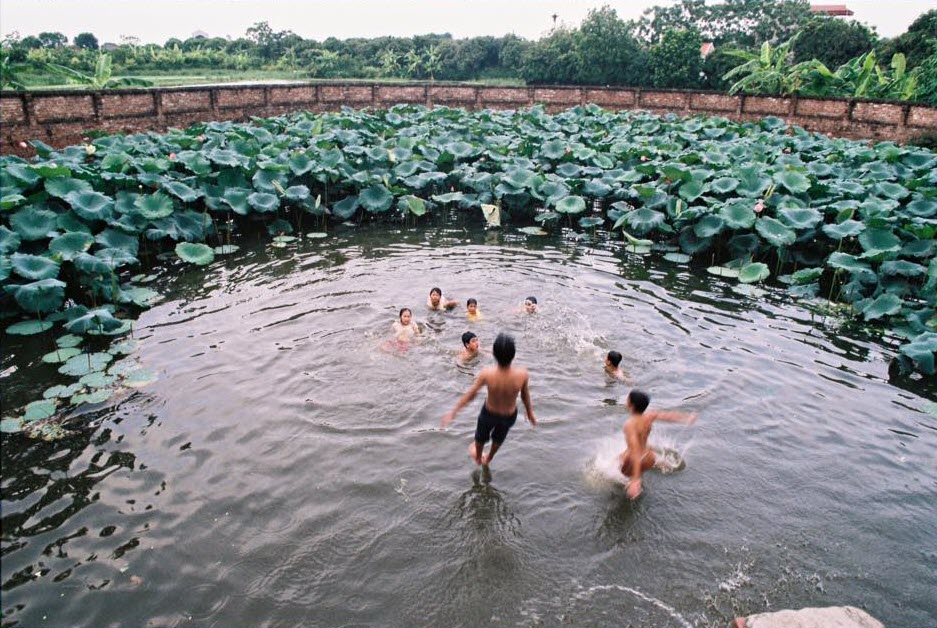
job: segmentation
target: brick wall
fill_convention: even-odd
[[[332,82],[296,85],[250,85],[126,90],[105,92],[66,91],[1,92],[0,97],[0,153],[31,155],[31,147],[23,148],[19,143],[36,139],[56,147],[80,143],[89,131],[128,132],[157,131],[208,121],[245,120],[252,116],[272,116],[300,110],[337,111],[343,106],[384,108],[400,103],[463,107],[470,109],[513,109],[542,104],[551,112],[590,102],[614,110],[642,110],[683,115],[713,114],[739,120],[756,120],[771,114],[812,131],[856,139],[906,141],[928,133],[937,133],[937,108],[907,104],[841,99],[826,100],[791,97],[733,96],[716,93],[618,88],[549,86],[523,87],[495,87],[446,84],[369,84]]]

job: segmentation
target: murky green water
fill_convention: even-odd
[[[660,260],[628,255],[615,243],[580,243],[469,231],[433,229],[390,233],[347,231],[280,251],[257,244],[205,269],[165,268],[157,284],[169,297],[141,317],[136,335],[143,340],[134,358],[160,375],[159,381],[73,423],[77,435],[51,445],[5,435],[2,446],[2,602],[4,626],[493,625],[723,626],[736,615],[790,607],[848,604],[864,607],[890,626],[934,625],[937,558],[937,414],[933,381],[888,382],[887,347],[878,339],[790,302],[782,290],[739,291],[736,284]],[[466,454],[481,396],[444,432],[437,422],[473,378],[453,361],[464,330],[475,329],[486,349],[500,329],[515,333],[541,426],[534,430],[519,421],[487,476],[476,474]],[[683,454],[685,470],[648,476],[643,499],[631,504],[609,468],[620,446],[626,385],[606,382],[600,361],[610,347],[623,352],[628,373],[656,405],[700,412],[696,426],[660,425],[651,438]],[[4,381],[4,406],[29,401],[57,378],[53,366],[26,367],[48,349],[6,337],[2,367],[21,367]],[[381,351],[398,309],[406,305],[427,328],[427,341],[401,354]],[[461,301],[476,296],[486,320],[469,325],[463,311],[430,314],[422,305],[433,284]],[[539,297],[542,311],[531,318],[513,311],[530,293]]]

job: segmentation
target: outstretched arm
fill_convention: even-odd
[[[454,408],[444,415],[441,424],[444,427],[448,426],[455,418],[456,414],[473,399],[484,383],[484,372],[480,373],[466,393],[458,400]]]
[[[662,420],[668,422],[684,423],[690,425],[696,421],[697,417],[697,413],[686,413],[671,411],[652,410],[649,414],[652,421]]]
[[[536,426],[537,422],[534,414],[529,391],[529,377],[525,377],[525,379],[521,389],[521,398],[526,410],[527,418],[532,426]]]

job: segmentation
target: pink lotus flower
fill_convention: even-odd
[[[640,159],[642,162],[646,162],[647,161],[647,157],[645,155],[641,155]]]
[[[18,146],[21,148],[27,148],[28,144],[24,141],[20,141],[19,143],[18,141]]]
[[[170,153],[168,156],[169,160],[175,160],[176,158],[176,154],[174,153]]]
[[[764,209],[764,203],[760,201],[753,207],[755,213],[761,213]]]
[[[205,141],[205,139],[206,139],[204,134],[201,134],[197,136],[197,139],[200,141]]]

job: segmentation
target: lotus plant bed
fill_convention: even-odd
[[[742,124],[722,118],[659,116],[641,112],[613,113],[592,105],[549,114],[541,106],[519,112],[400,106],[388,110],[289,115],[244,123],[216,122],[161,134],[113,135],[59,151],[35,141],[36,159],[3,156],[0,240],[3,311],[23,319],[8,325],[7,333],[41,333],[54,326],[63,330],[48,358],[90,385],[45,392],[72,404],[100,400],[120,377],[139,384],[149,374],[110,373],[110,348],[89,352],[75,348],[83,334],[125,334],[136,312],[158,300],[139,261],[169,254],[201,266],[235,250],[248,222],[261,221],[278,247],[304,236],[320,237],[330,221],[415,220],[433,211],[465,211],[477,217],[497,205],[507,221],[533,235],[568,226],[620,234],[635,255],[659,250],[672,262],[698,265],[744,283],[776,281],[786,284],[793,298],[833,300],[858,319],[882,325],[903,342],[895,357],[904,371],[933,374],[937,339],[937,155],[927,149],[826,138],[771,118]],[[6,423],[7,430],[22,429],[30,417],[48,417],[57,407],[47,402]]]

